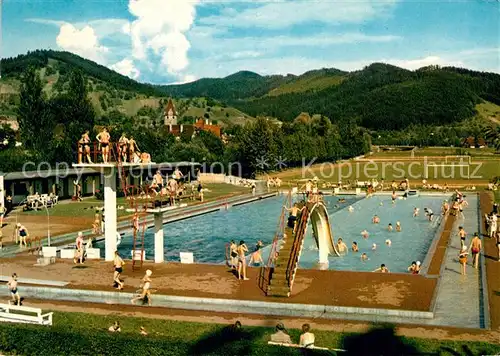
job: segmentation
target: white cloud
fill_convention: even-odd
[[[195,8],[200,0],[130,0],[128,6],[130,13],[138,18],[130,24],[130,33],[132,41],[132,53],[133,57],[139,60],[147,60],[148,50],[152,50],[161,57],[160,69],[165,70],[169,73],[179,76],[181,71],[185,69],[189,64],[188,55],[190,44],[184,33],[191,28],[195,18]]]
[[[423,67],[431,65],[446,66],[464,66],[464,62],[457,60],[448,59],[438,56],[427,56],[427,57],[415,59],[405,60],[392,59],[386,60],[382,60],[382,62],[388,63],[393,65],[411,70],[415,70]]]
[[[204,18],[200,21],[202,24],[219,26],[248,28],[253,27],[278,29],[298,24],[311,23],[316,23],[320,22],[329,24],[352,23],[361,23],[368,19],[387,14],[388,11],[392,10],[396,2],[395,0],[388,0],[384,1],[376,0],[338,0],[294,1],[283,1],[263,2],[262,6],[249,8],[243,11],[236,12],[226,9],[218,15]]]
[[[87,25],[80,30],[71,24],[65,23],[60,27],[60,31],[56,39],[57,45],[62,49],[103,64],[105,63],[105,55],[109,52],[108,48],[100,44],[93,28]]]
[[[137,79],[140,75],[140,71],[136,68],[132,60],[127,58],[126,58],[110,66],[110,69],[114,70],[119,73],[123,75],[127,76],[133,79]]]

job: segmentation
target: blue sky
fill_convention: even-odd
[[[500,0],[441,1],[437,0],[271,0],[210,0],[1,0],[2,5],[2,36],[1,57],[11,57],[31,50],[46,48],[66,50],[96,61],[140,81],[156,83],[181,83],[204,77],[222,77],[240,70],[250,70],[262,74],[300,74],[308,70],[326,67],[333,67],[346,70],[360,69],[373,62],[385,62],[412,69],[431,64],[460,66],[480,70],[500,73]]]

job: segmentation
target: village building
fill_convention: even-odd
[[[179,137],[183,135],[194,137],[198,131],[206,131],[211,132],[218,137],[221,137],[221,128],[219,125],[213,124],[212,120],[200,118],[193,124],[178,124],[178,118],[176,110],[172,99],[169,99],[164,111],[164,125],[168,128],[168,132],[172,133],[174,136]]]

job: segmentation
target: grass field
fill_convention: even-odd
[[[475,106],[478,113],[478,115],[494,123],[499,124],[500,124],[500,106],[497,105],[493,103],[486,101],[482,103]]]
[[[63,202],[49,209],[50,216],[73,217],[93,217],[95,213],[95,207],[102,207],[104,203],[102,200],[98,200],[92,197],[93,198],[86,198],[81,202]],[[240,187],[228,184],[204,184],[204,188],[208,190],[208,191],[204,193],[204,201],[211,201],[229,195],[250,193],[249,188]],[[117,211],[118,217],[123,217],[131,214],[124,210],[130,206],[125,198],[117,198],[117,206],[123,206],[125,209],[118,209]],[[32,211],[20,212],[18,216],[27,215],[35,215],[46,216],[46,210],[40,210],[38,211]],[[189,205],[199,201],[184,200],[183,203],[187,203]]]
[[[438,164],[445,163],[441,160],[434,160],[430,159],[426,162],[422,160],[404,161],[374,161],[370,162],[362,161],[361,162],[352,160],[340,166],[329,163],[313,165],[309,168],[296,168],[287,170],[274,174],[269,174],[272,176],[279,176],[282,180],[287,182],[305,179],[311,179],[317,176],[320,180],[337,183],[340,179],[343,182],[358,180],[362,181],[371,179],[375,179],[379,180],[383,179],[387,182],[394,180],[399,181],[406,177],[415,183],[420,183],[426,175],[426,166],[428,174],[427,178],[430,184],[433,184],[433,180],[450,184],[458,181],[461,184],[471,184],[486,183],[492,178],[496,176],[500,176],[500,160],[482,161],[473,161],[469,168],[469,173],[470,179],[467,179],[467,169],[458,165],[454,167],[436,167],[432,164]]]
[[[239,333],[229,332],[224,325],[138,318],[119,315],[102,316],[90,314],[54,312],[54,327],[11,325],[0,325],[0,350],[11,354],[65,355],[183,355],[302,355],[303,351],[295,349],[268,345],[267,342],[274,331],[269,327],[249,327],[244,325]],[[396,336],[392,327],[387,326],[374,329],[365,334],[353,334],[314,330],[316,346],[347,349],[347,355],[378,354],[413,354],[432,353],[444,355],[464,354],[468,355],[493,354],[500,352],[500,346],[484,342],[454,341],[442,341],[431,339],[421,339]],[[120,321],[122,333],[110,333],[106,330],[115,320]],[[299,341],[300,330],[289,329],[293,343]],[[310,350],[306,355],[325,355],[330,353]],[[139,330],[141,326],[145,327],[149,335],[141,337]]]
[[[426,157],[447,156],[468,155],[475,158],[486,159],[500,159],[500,155],[495,153],[494,148],[484,148],[480,149],[464,148],[440,147],[426,147],[424,148],[419,148],[414,151],[414,157]],[[368,157],[373,158],[396,158],[403,157],[412,158],[411,150],[403,151],[391,150],[387,151],[375,152]]]
[[[317,75],[305,76],[305,77],[295,81],[291,83],[287,83],[280,86],[274,89],[269,92],[268,96],[275,96],[292,93],[300,92],[304,92],[312,90],[317,91],[325,89],[329,87],[338,85],[346,78],[338,75],[328,76],[325,77],[321,72]]]

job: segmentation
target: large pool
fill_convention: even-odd
[[[427,196],[410,197],[406,200],[397,200],[393,206],[390,196],[378,196],[363,199],[355,196],[325,197],[335,240],[341,236],[350,249],[352,241],[356,241],[361,251],[357,253],[349,252],[345,257],[330,257],[329,268],[341,270],[370,271],[385,263],[392,272],[404,272],[413,259],[423,261],[441,221],[439,213],[443,197]],[[263,251],[263,257],[266,262],[276,230],[284,196],[279,196],[215,212],[164,225],[165,261],[180,261],[179,252],[192,252],[196,263],[223,263],[225,259],[225,246],[232,238],[237,242],[244,240],[251,250],[258,240],[262,240],[267,246]],[[309,228],[304,243],[304,248],[300,261],[300,268],[316,268],[318,253],[312,235],[312,229]],[[154,249],[154,235],[152,228],[145,233],[146,259],[153,259]],[[125,234],[118,249],[123,256],[130,256],[132,245],[132,237]],[[436,220],[430,223],[425,217],[423,211],[425,207],[431,208],[436,214]],[[389,232],[386,227],[390,223],[396,226],[396,221],[401,221],[402,232]],[[371,223],[371,219],[376,213],[382,221],[377,225]],[[420,207],[420,217],[413,218],[413,207]],[[369,239],[363,239],[360,232],[365,229],[370,233]],[[360,257],[363,252],[367,253],[369,260],[362,262]],[[390,247],[384,244],[387,238],[393,242]],[[377,249],[372,251],[372,243],[377,244]],[[346,203],[338,203],[341,198],[345,199]],[[353,206],[353,212],[349,211],[348,206]]]

